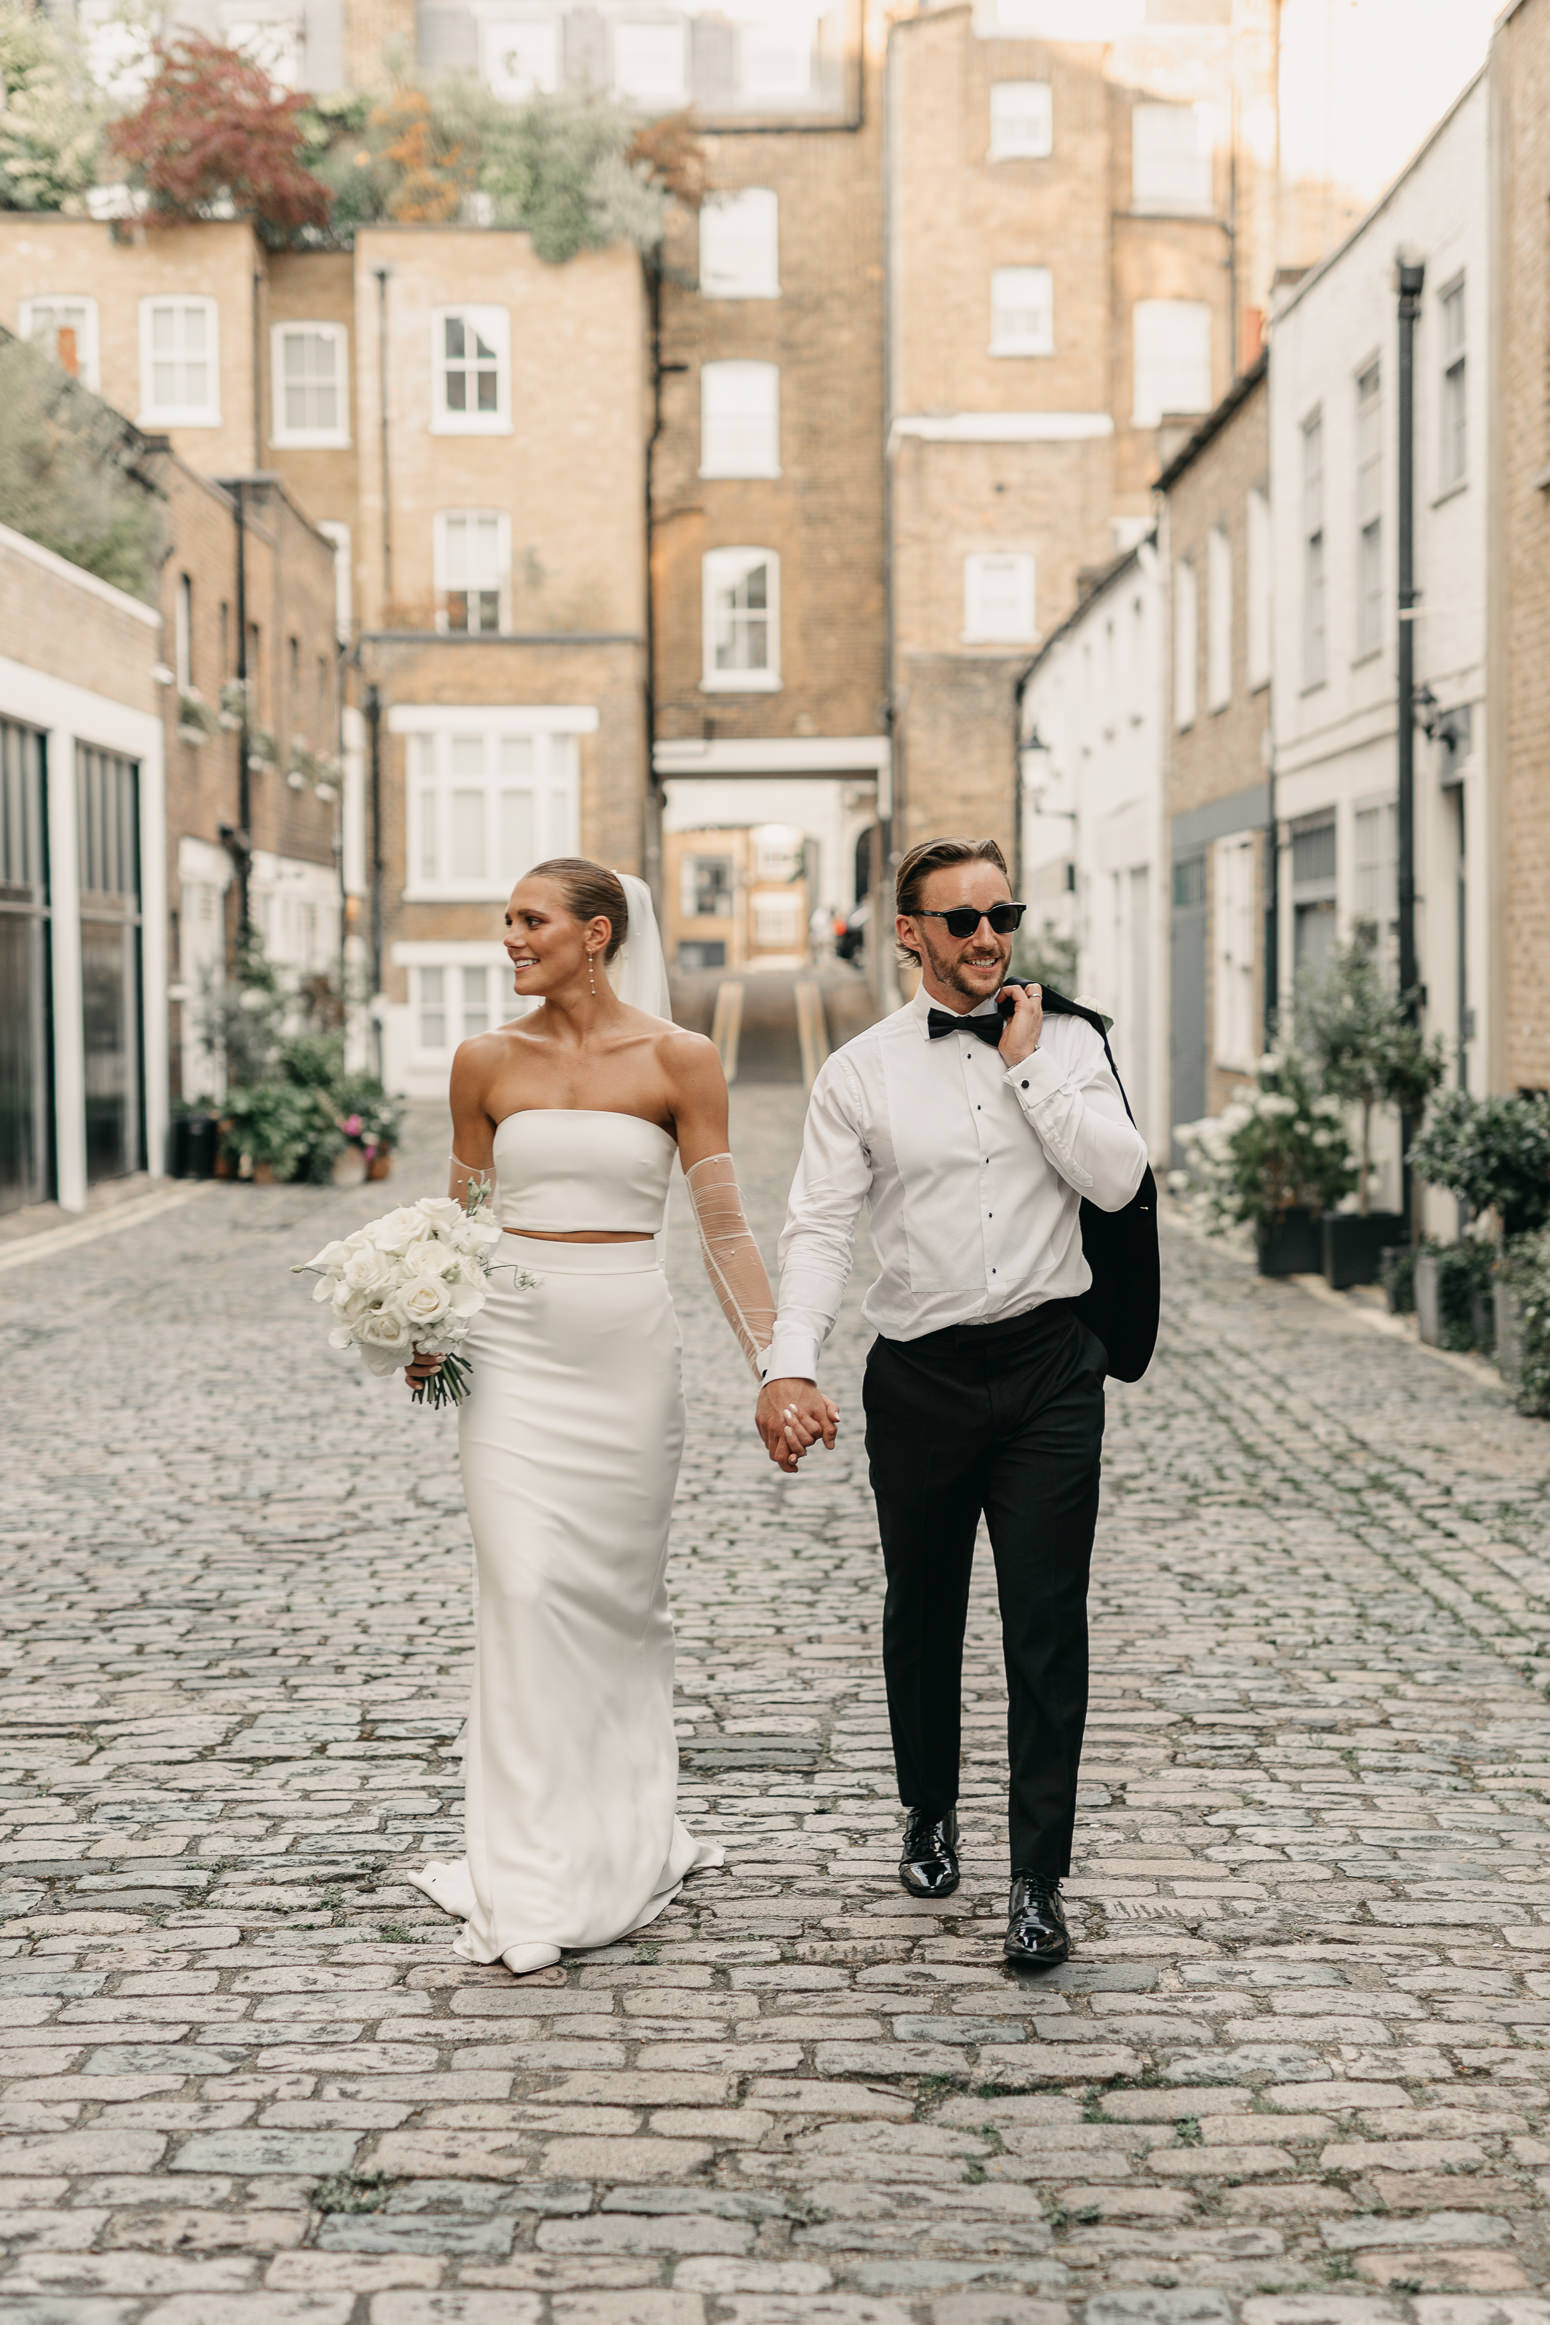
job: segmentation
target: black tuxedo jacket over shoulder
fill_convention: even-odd
[[[1084,1250],[1094,1280],[1076,1304],[1080,1318],[1106,1346],[1109,1374],[1129,1383],[1142,1378],[1155,1350],[1160,1314],[1160,1275],[1155,1178],[1148,1164],[1135,1195],[1121,1212],[1106,1212],[1084,1199],[1079,1207]],[[1115,1065],[1102,1015],[1044,985],[1041,1002],[1046,1013],[1073,1015],[1089,1023],[1098,1032],[1128,1115],[1135,1121]]]

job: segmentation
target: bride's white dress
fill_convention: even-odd
[[[502,1120],[494,1136],[499,1215],[505,1230],[648,1232],[654,1241],[616,1244],[549,1243],[504,1235],[489,1296],[467,1342],[474,1384],[460,1411],[460,1449],[479,1580],[474,1675],[466,1742],[465,1858],[408,1876],[464,1925],[454,1949],[468,1960],[529,1971],[557,1960],[562,1949],[599,1947],[649,1922],[673,1900],[689,1872],[721,1861],[720,1849],[697,1843],[676,1817],[677,1755],[672,1716],[674,1637],[665,1584],[669,1524],[684,1434],[678,1326],[660,1255],[674,1140],[638,1116],[580,1110],[528,1110]]]

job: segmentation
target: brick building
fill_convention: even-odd
[[[359,920],[359,888],[351,905],[343,881],[341,644],[336,631],[336,564],[333,544],[308,521],[273,474],[221,482],[200,474],[175,454],[151,452],[145,464],[164,500],[169,544],[161,575],[162,707],[166,774],[172,1097],[192,1100],[215,1093],[219,1067],[205,1038],[204,1007],[222,977],[239,922],[238,834],[249,834],[248,913],[271,961],[296,984],[342,979],[349,925]],[[245,623],[243,681],[238,676],[238,607]],[[240,761],[245,739],[249,756],[245,785]],[[359,863],[359,833],[349,853]]]
[[[1487,608],[1492,716],[1486,750],[1493,821],[1487,892],[1490,982],[1499,999],[1488,1048],[1488,1088],[1550,1088],[1550,611],[1550,445],[1545,424],[1544,350],[1550,337],[1550,259],[1544,240],[1546,186],[1550,184],[1550,7],[1545,0],[1513,0],[1498,22],[1489,67],[1492,226],[1497,279],[1511,295],[1499,295],[1489,330],[1494,389],[1488,406],[1491,450]]]
[[[888,79],[888,415],[896,846],[948,821],[1012,838],[1016,757],[1012,704],[1017,673],[1077,602],[1082,573],[1102,571],[1151,526],[1149,491],[1172,420],[1209,411],[1257,346],[1275,256],[1269,159],[1238,125],[1275,116],[1274,10],[1269,4],[1208,11],[1138,12],[1041,0],[969,0],[897,19],[891,31]]]
[[[1169,1122],[1176,1126],[1219,1111],[1251,1071],[1264,1046],[1265,837],[1271,811],[1269,775],[1272,593],[1268,358],[1262,356],[1240,379],[1159,477],[1161,556],[1169,625],[1165,659],[1164,796],[1169,865]]]
[[[834,48],[816,53],[811,98],[799,132],[762,100],[756,124],[741,129],[715,96],[704,130],[709,199],[697,219],[677,218],[664,257],[661,315],[661,433],[653,465],[656,772],[665,789],[670,824],[718,816],[727,784],[798,786],[814,896],[847,911],[876,875],[877,864],[852,844],[858,797],[872,827],[889,813],[884,525],[882,141],[879,70],[862,55],[858,11],[834,11]]]
[[[295,532],[303,507],[337,554],[328,603],[315,587],[291,617],[249,608],[259,685],[285,742],[318,724],[317,671],[341,628],[352,640],[354,702],[344,711],[341,843],[349,889],[377,897],[357,919],[369,989],[382,993],[383,1065],[398,1088],[441,1095],[456,1042],[505,1011],[499,909],[516,874],[539,856],[583,849],[631,871],[642,867],[645,832],[647,318],[640,263],[622,246],[547,268],[521,233],[453,226],[362,229],[351,252],[269,252],[246,225],[146,229],[15,214],[0,218],[0,312],[29,334],[72,332],[68,348],[104,391],[210,479],[245,478],[259,560],[268,531]],[[193,578],[202,609],[229,602],[221,583]],[[189,854],[208,887],[216,859]]]

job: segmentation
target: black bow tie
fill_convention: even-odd
[[[956,1033],[970,1034],[997,1046],[1005,1030],[1005,1021],[999,1011],[961,1016],[933,1008],[929,1011],[927,1020],[929,1037],[932,1041]]]

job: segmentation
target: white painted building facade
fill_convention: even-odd
[[[1078,991],[1115,1020],[1110,1042],[1136,1118],[1155,1154],[1165,1151],[1167,1026],[1164,771],[1160,645],[1165,610],[1155,537],[1149,536],[1116,563],[1041,650],[1021,691],[1021,875],[1031,931],[1048,926],[1078,946]]]
[[[1488,806],[1485,777],[1487,462],[1491,287],[1487,88],[1483,75],[1466,90],[1395,184],[1339,250],[1295,287],[1273,317],[1270,372],[1274,605],[1273,758],[1279,843],[1280,997],[1286,1006],[1298,975],[1367,926],[1391,958],[1396,937],[1398,376],[1397,252],[1424,261],[1425,275],[1415,346],[1415,668],[1425,730],[1416,734],[1415,843],[1417,953],[1426,1027],[1447,1042],[1451,1077],[1483,1091],[1489,1050]],[[1400,1193],[1397,1125],[1383,1131],[1380,1203],[1392,1208]]]
[[[0,1209],[55,1198],[65,1210],[84,1210],[93,1184],[139,1171],[163,1175],[168,1117],[166,826],[158,612],[14,531],[0,526],[0,940],[6,1008],[0,1055]]]

